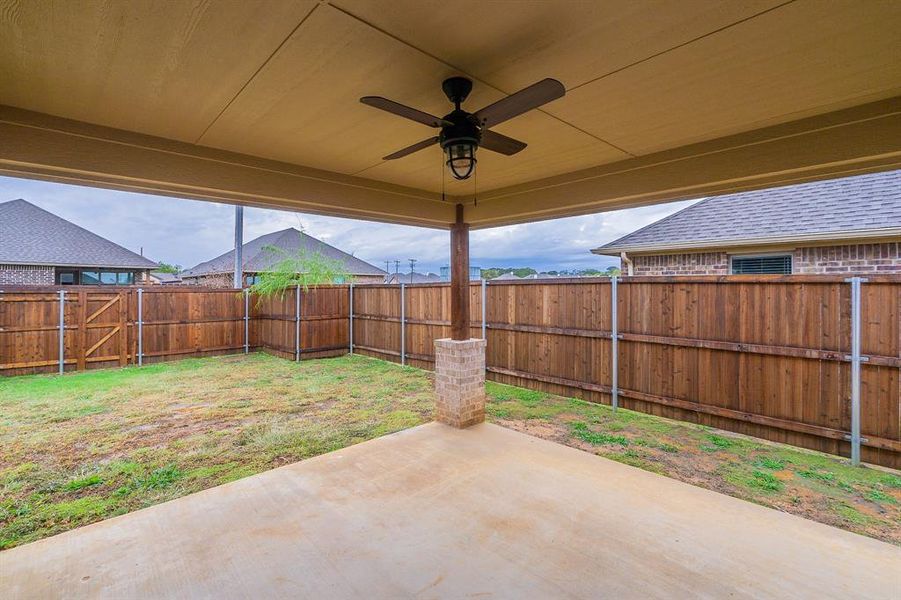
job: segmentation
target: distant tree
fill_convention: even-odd
[[[621,269],[614,266],[609,266],[604,273],[607,277],[617,277],[621,275]]]
[[[588,277],[597,276],[601,276],[606,275],[606,272],[603,272],[597,269],[591,268],[582,270],[579,274]]]
[[[532,268],[514,268],[509,271],[518,277],[526,277],[530,275],[534,275],[539,272]]]
[[[159,272],[177,274],[182,270],[182,266],[177,264],[171,264],[163,262],[160,262],[158,267],[154,270]]]
[[[250,288],[252,292],[258,294],[261,298],[276,295],[283,295],[289,289],[299,285],[305,290],[316,285],[339,283],[350,283],[353,278],[348,272],[343,261],[325,256],[319,251],[310,251],[301,245],[297,250],[291,251],[270,245],[263,248],[275,261],[270,269],[260,273],[259,281]]]

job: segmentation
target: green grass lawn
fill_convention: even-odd
[[[0,379],[0,550],[97,521],[429,421],[434,404],[430,379],[425,372],[359,356],[296,363],[264,354],[254,354],[183,360],[137,368],[98,370],[60,376],[31,376]]]
[[[489,382],[487,412],[490,420],[507,427],[584,450],[617,461],[838,527],[901,545],[901,478],[896,472],[875,468],[850,466],[847,460],[820,453],[768,442],[699,425],[675,421],[622,409],[614,413],[610,407]]]
[[[431,373],[360,356],[293,362],[260,353],[185,360],[142,367],[0,379],[0,549],[8,548],[429,421],[434,407]],[[607,407],[489,382],[488,417],[492,422],[687,482],[901,545],[901,476],[874,468],[853,468],[839,458],[621,409],[615,414]]]

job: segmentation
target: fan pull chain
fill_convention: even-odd
[[[477,202],[478,202],[477,198],[478,182],[478,167],[476,167],[473,178],[473,196],[474,206],[477,206]]]

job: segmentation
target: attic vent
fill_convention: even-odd
[[[765,256],[735,256],[731,257],[731,274],[792,274],[792,259],[791,255],[767,255]]]

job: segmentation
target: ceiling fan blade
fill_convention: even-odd
[[[414,108],[377,96],[367,96],[359,99],[361,103],[377,108],[402,117],[436,128],[440,127],[445,123],[443,119],[429,114]]]
[[[503,135],[489,130],[483,130],[481,134],[481,140],[480,147],[489,150],[510,156],[517,153],[526,148],[527,144],[518,140]]]
[[[491,127],[531,110],[539,107],[549,102],[565,95],[565,89],[562,83],[554,79],[547,78],[523,89],[476,112],[474,116],[482,127]]]
[[[438,143],[439,138],[437,136],[422,141],[383,157],[383,160],[392,160],[400,158],[426,148],[434,144]]]

